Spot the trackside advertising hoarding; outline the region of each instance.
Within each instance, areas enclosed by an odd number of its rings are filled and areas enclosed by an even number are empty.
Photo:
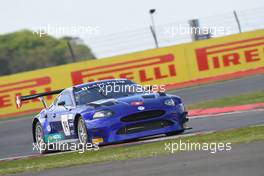
[[[31,113],[39,110],[42,106],[39,100],[34,100],[25,102],[20,110],[17,110],[15,102],[16,95],[25,95],[60,89],[87,82],[92,81],[115,78],[125,78],[130,79],[142,85],[161,84],[169,84],[180,83],[198,79],[214,77],[220,75],[264,67],[264,30],[256,31],[201,41],[150,50],[124,55],[91,61],[87,61],[44,69],[0,77],[0,118],[8,117]],[[50,104],[53,100],[54,96],[45,97]]]

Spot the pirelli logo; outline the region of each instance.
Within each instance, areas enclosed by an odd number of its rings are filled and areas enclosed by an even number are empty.
[[[162,55],[158,56],[142,58],[137,59],[137,58],[128,61],[124,61],[120,60],[120,62],[112,64],[84,69],[75,71],[74,70],[71,74],[73,85],[81,84],[81,83],[94,81],[99,80],[117,78],[126,78],[132,80],[136,78],[139,79],[139,83],[144,83],[144,82],[156,80],[176,76],[175,58],[173,54]],[[166,67],[162,69],[161,66]]]
[[[176,76],[175,58],[173,54],[165,54],[156,56],[136,59],[132,59],[127,61],[120,60],[119,62],[96,67],[92,67],[85,69],[78,70],[78,68],[72,71],[66,71],[64,75],[68,74],[71,76],[65,79],[72,80],[72,85],[59,85],[63,88],[75,85],[98,80],[117,78],[126,78],[132,80],[136,79],[141,83],[163,79]],[[26,79],[22,81],[13,81],[10,83],[0,84],[0,109],[2,108],[15,107],[15,97],[22,94],[27,95],[50,91],[52,86],[55,82],[52,81],[52,75],[48,76],[48,72],[47,75],[37,75],[38,77],[31,79]],[[27,101],[24,103],[39,102],[38,98],[33,100]],[[51,100],[53,96],[46,96],[47,100]]]
[[[215,45],[203,48],[199,48],[195,50],[198,68],[199,71],[206,71],[208,70],[220,68],[233,66],[250,63],[255,62],[257,62],[261,60],[261,55],[263,58],[264,48],[264,37],[256,37],[258,38],[253,38],[245,40],[243,40],[217,45]]]
[[[14,101],[16,96],[21,95],[21,92],[25,92],[25,94],[34,94],[38,93],[37,90],[39,90],[39,94],[41,92],[47,91],[51,91],[51,78],[47,76],[43,76],[45,77],[38,77],[33,79],[29,79],[21,81],[19,81],[11,83],[4,84],[0,84],[0,108],[9,107],[14,105]],[[37,99],[33,100],[31,101],[34,102],[38,101],[38,99]],[[51,99],[53,97],[47,97],[47,99]],[[41,90],[38,89],[40,88]],[[29,102],[24,102],[27,103]]]

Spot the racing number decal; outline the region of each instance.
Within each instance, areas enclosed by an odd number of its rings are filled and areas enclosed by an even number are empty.
[[[65,136],[70,136],[70,129],[68,121],[68,115],[61,115],[61,121],[64,133],[65,133]]]

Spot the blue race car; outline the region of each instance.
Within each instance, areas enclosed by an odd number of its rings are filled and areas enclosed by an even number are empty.
[[[45,108],[33,118],[32,125],[33,141],[38,144],[45,143],[51,143],[75,141],[81,143],[89,143],[102,145],[130,140],[160,134],[172,135],[184,132],[188,120],[186,111],[183,102],[179,97],[161,92],[155,92],[147,91],[140,86],[127,79],[112,79],[87,83],[60,90],[32,95],[17,97],[16,104],[21,107],[22,101],[38,98],[43,102]],[[52,104],[48,108],[42,97],[53,94],[59,94]],[[118,86],[118,91],[112,88]]]

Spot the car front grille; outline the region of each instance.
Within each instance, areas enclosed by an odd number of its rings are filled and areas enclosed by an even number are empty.
[[[163,110],[148,110],[150,111],[145,111],[132,114],[129,115],[122,118],[121,119],[122,122],[133,122],[143,120],[159,117],[165,114],[165,111]]]
[[[170,126],[174,125],[172,124],[174,123],[168,120],[160,120],[158,121],[146,122],[138,124],[128,126],[120,128],[117,132],[118,135],[127,134],[131,134],[140,132],[145,131],[158,129]]]

